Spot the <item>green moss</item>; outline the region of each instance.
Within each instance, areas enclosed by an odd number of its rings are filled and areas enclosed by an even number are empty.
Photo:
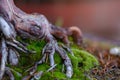
[[[65,73],[65,71],[63,74],[62,70],[63,66],[63,61],[60,57],[59,54],[55,53],[54,57],[55,61],[55,62],[57,65],[55,69],[49,72],[46,72],[46,70],[50,68],[49,64],[49,60],[47,61],[43,64],[39,65],[37,70],[40,71],[44,71],[44,73],[41,78],[41,80],[52,80],[56,79],[61,80],[87,80],[87,78],[84,73],[85,72],[89,70],[96,65],[98,65],[98,62],[96,58],[92,55],[86,51],[85,51],[81,49],[76,45],[74,43],[71,48],[74,54],[74,56],[73,56],[68,53],[69,56],[72,62],[73,68],[74,73],[71,79],[66,78]],[[20,54],[21,56],[19,64],[17,67],[18,68],[10,66],[13,68],[13,69],[19,72],[24,76],[28,74],[26,71],[26,70],[32,66],[35,62],[40,60],[42,56],[41,53],[42,50],[45,45],[45,41],[38,41],[26,40],[22,40],[25,42],[29,44],[31,44],[27,47],[31,50],[34,50],[38,53],[34,54],[26,54],[22,53]],[[14,72],[15,77],[21,79],[18,77],[22,77],[17,75],[15,71]]]
[[[22,79],[22,75],[16,70],[12,69],[12,72],[16,80],[21,80]]]
[[[78,79],[85,80],[86,79],[86,75],[85,77],[84,72],[88,71],[89,70],[96,65],[98,65],[98,62],[96,58],[89,53],[83,50],[81,50],[77,48],[74,48],[73,46],[72,51],[73,51],[75,56],[74,57],[70,55],[69,55],[71,59],[73,66],[74,72],[73,79],[71,80],[77,80]]]

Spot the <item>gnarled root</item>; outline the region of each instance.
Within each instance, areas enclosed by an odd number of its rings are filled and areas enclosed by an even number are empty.
[[[73,70],[71,61],[66,52],[62,47],[58,46],[57,42],[55,42],[57,41],[53,39],[49,39],[53,41],[49,41],[43,49],[42,54],[43,56],[40,61],[36,62],[34,66],[34,68],[33,66],[30,70],[30,75],[34,75],[36,72],[37,66],[45,62],[45,61],[47,57],[48,54],[49,58],[50,64],[51,67],[48,71],[52,70],[56,65],[54,59],[54,55],[55,51],[57,51],[63,60],[64,62],[65,67],[66,65],[66,76],[69,78],[71,78],[73,74]]]
[[[0,72],[0,80],[3,78],[4,73],[8,74],[8,75],[10,78],[10,80],[14,80],[14,77],[9,68],[7,67],[6,66],[8,54],[8,49],[4,38],[3,37],[1,41],[1,45],[0,52],[1,50],[0,54],[1,53],[0,55],[2,56],[1,59]],[[15,57],[16,55],[14,53],[14,50],[13,53],[10,55],[15,55],[13,56],[9,56],[11,64],[16,65],[18,61],[18,58],[17,61]],[[9,52],[11,53],[11,51]],[[13,59],[13,57],[14,57],[14,58]]]
[[[71,78],[73,74],[72,64],[70,59],[66,53],[66,51],[62,48],[57,45],[56,47],[56,51],[60,54],[61,58],[64,60],[64,64],[66,67],[66,76],[69,78]]]
[[[0,80],[1,80],[4,74],[5,70],[6,63],[8,54],[7,49],[7,48],[4,38],[2,38],[1,43],[1,57],[2,55],[1,59],[0,72]]]
[[[68,36],[74,37],[73,38],[74,42],[78,45],[81,45],[83,41],[82,38],[83,40],[82,35],[83,37],[82,32],[77,26],[72,26],[68,28],[65,29],[60,27],[55,26],[51,24],[50,25],[50,26],[52,30],[51,29],[51,34],[57,38],[62,40],[65,44],[69,46],[70,42],[69,43]]]
[[[1,34],[0,39],[1,42],[0,47],[0,57],[1,55],[0,62],[1,60],[0,69],[0,80],[3,78],[4,73],[8,74],[8,75],[10,78],[10,80],[14,80],[14,76],[13,76],[11,71],[10,68],[6,67],[7,62],[8,63],[15,66],[16,65],[18,64],[19,60],[19,55],[17,51],[17,50],[20,51],[24,52],[25,53],[34,53],[34,51],[31,51],[27,49],[24,45],[19,42],[15,40],[16,34],[14,27],[10,24],[2,17],[0,15],[0,33],[1,31],[0,36]]]
[[[1,43],[1,53],[2,57],[1,58],[0,73],[0,78],[1,80],[6,70],[8,74],[11,72],[7,69],[5,69],[6,67],[5,65],[7,61],[7,55],[9,59],[8,63],[9,62],[12,65],[17,65],[19,56],[18,55],[17,50],[26,53],[34,53],[34,51],[31,51],[27,49],[24,45],[15,39],[17,34],[21,34],[19,35],[25,38],[37,39],[42,40],[40,39],[45,39],[47,43],[45,47],[43,49],[42,54],[43,56],[41,60],[37,62],[33,68],[31,68],[30,72],[30,76],[29,76],[23,79],[29,79],[32,77],[37,78],[35,79],[41,78],[37,76],[41,76],[43,72],[40,72],[36,73],[37,66],[40,64],[44,63],[47,57],[48,56],[49,56],[50,64],[51,68],[47,70],[49,71],[52,70],[56,65],[54,59],[54,55],[55,51],[59,53],[64,62],[64,64],[66,67],[66,76],[69,78],[71,78],[73,74],[72,64],[71,61],[66,52],[63,48],[59,46],[57,42],[53,37],[61,39],[61,40],[67,45],[63,47],[73,54],[69,48],[70,45],[69,44],[68,36],[72,36],[74,37],[74,41],[79,45],[81,44],[82,40],[82,34],[80,30],[76,27],[71,27],[68,29],[59,28],[52,25],[49,22],[46,18],[45,16],[38,14],[28,14],[24,12],[15,6],[13,0],[0,0],[0,9],[3,11],[0,11],[0,15],[1,13],[4,17],[4,18],[0,16],[0,27]],[[15,79],[12,76],[11,77],[11,79]],[[12,74],[9,74],[10,75]]]

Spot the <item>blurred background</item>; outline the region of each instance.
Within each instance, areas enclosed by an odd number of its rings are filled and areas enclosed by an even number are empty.
[[[48,19],[48,20],[54,24],[56,23],[59,25],[63,24],[62,25],[63,27],[78,26],[82,31],[85,37],[96,40],[107,40],[119,43],[120,45],[120,0],[15,0],[16,5],[20,8],[26,12],[31,13],[37,12],[38,13],[44,14]]]

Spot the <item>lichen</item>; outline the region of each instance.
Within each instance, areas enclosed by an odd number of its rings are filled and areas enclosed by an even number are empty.
[[[85,75],[84,73],[92,68],[96,65],[98,65],[98,62],[96,58],[92,55],[86,51],[81,49],[76,45],[75,44],[71,46],[71,50],[73,51],[74,55],[73,57],[72,55],[68,53],[69,56],[72,62],[73,68],[74,73],[71,79],[66,78],[65,74],[65,70],[63,73],[62,71],[63,65],[63,61],[57,53],[55,53],[54,59],[55,57],[55,62],[57,65],[55,69],[49,72],[46,72],[46,70],[50,68],[49,64],[49,60],[45,63],[38,66],[37,71],[43,71],[44,73],[41,78],[41,80],[56,80],[54,79],[61,80],[88,80],[88,79]],[[17,80],[21,80],[22,77],[28,74],[28,72],[26,72],[28,68],[32,67],[36,61],[40,60],[42,56],[41,53],[42,50],[45,45],[45,41],[41,41],[27,40],[23,40],[21,41],[25,41],[24,42],[29,44],[28,48],[31,50],[35,50],[36,52],[36,54],[31,54],[27,53],[29,54],[22,53],[20,54],[20,58],[18,66],[9,66],[14,70],[13,72],[16,79]],[[18,75],[16,72],[16,71],[20,73],[23,76]]]

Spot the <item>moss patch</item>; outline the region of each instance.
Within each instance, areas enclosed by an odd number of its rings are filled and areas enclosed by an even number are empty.
[[[63,62],[59,55],[60,54],[55,53],[55,62],[57,65],[55,69],[49,72],[46,72],[46,70],[50,68],[49,64],[49,60],[45,63],[41,65],[39,65],[37,70],[40,71],[44,71],[44,73],[42,77],[41,76],[41,80],[56,80],[54,79],[59,80],[87,80],[87,78],[84,73],[85,72],[89,70],[96,65],[98,65],[98,61],[97,60],[94,56],[87,52],[81,49],[78,46],[74,45],[73,44],[71,48],[74,54],[74,56],[72,56],[68,53],[69,56],[72,62],[74,73],[71,79],[66,78],[65,73],[66,72],[62,72],[63,64]],[[28,48],[31,50],[34,50],[38,53],[34,54],[28,54],[20,53],[20,57],[21,55],[18,66],[9,66],[15,71],[13,71],[16,78],[16,80],[21,80],[22,77],[28,74],[28,73],[25,71],[29,68],[37,61],[41,59],[42,55],[41,57],[41,52],[44,46],[45,46],[45,42],[43,41],[35,41],[27,40],[21,40],[24,41],[24,42],[29,44]],[[20,74],[19,74],[19,76],[17,72],[21,73]],[[22,76],[20,75],[21,74],[22,74]]]

